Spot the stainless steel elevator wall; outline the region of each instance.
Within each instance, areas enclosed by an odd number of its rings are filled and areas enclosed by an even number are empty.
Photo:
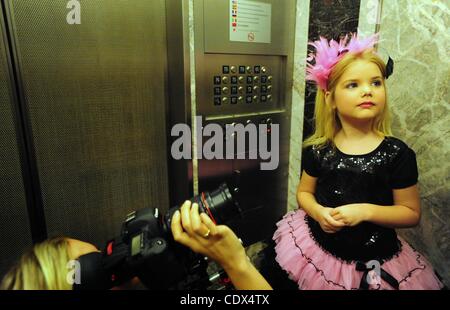
[[[100,246],[120,232],[120,225],[129,211],[151,206],[166,210],[169,204],[167,154],[167,48],[165,25],[165,0],[155,0],[111,1],[107,0],[83,1],[81,7],[81,24],[68,24],[65,19],[69,11],[66,7],[67,1],[44,0],[40,1],[7,1],[7,6],[19,76],[22,83],[24,100],[29,112],[47,227],[49,235],[62,234],[88,241]]]
[[[2,17],[2,10],[0,6],[0,125],[0,227],[1,232],[0,243],[0,280],[4,274],[20,256],[25,249],[31,245],[32,241],[27,211],[27,204],[22,175],[18,143],[20,136],[16,126],[14,104],[16,103],[14,95],[14,82],[11,72],[11,63],[7,51],[8,47],[6,37],[6,33]]]

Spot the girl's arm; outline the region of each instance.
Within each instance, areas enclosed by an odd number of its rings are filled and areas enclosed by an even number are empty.
[[[306,171],[303,171],[299,185],[297,191],[297,201],[300,207],[310,216],[319,223],[323,230],[328,233],[333,233],[339,231],[345,224],[342,222],[334,219],[330,214],[333,209],[325,207],[319,204],[316,200],[314,195],[316,186],[317,178],[312,176],[308,175]]]
[[[421,214],[420,201],[418,186],[416,185],[406,188],[393,190],[394,206],[382,206],[371,204],[367,204],[367,221],[369,221],[384,226],[394,228],[404,228],[416,226],[420,221]]]
[[[309,175],[303,170],[301,177],[300,182],[297,189],[297,201],[299,206],[310,216],[316,220],[318,210],[323,207],[319,204],[318,204],[314,196],[316,186],[317,178]]]
[[[393,190],[394,205],[390,206],[383,206],[366,203],[360,203],[345,205],[334,209],[331,213],[334,219],[342,221],[349,226],[354,226],[363,221],[368,221],[383,226],[393,228],[404,228],[416,226],[419,223],[421,214],[419,193],[417,185],[416,185],[402,189],[397,189]]]

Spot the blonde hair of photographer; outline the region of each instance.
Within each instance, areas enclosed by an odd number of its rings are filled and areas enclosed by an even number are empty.
[[[71,290],[72,286],[67,279],[68,271],[68,262],[77,258],[85,254],[98,251],[98,249],[92,244],[78,240],[65,237],[54,237],[37,244],[23,254],[19,260],[8,272],[4,277],[0,285],[0,290]]]
[[[5,290],[69,290],[73,288],[66,279],[67,271],[67,264],[70,259],[69,254],[69,243],[68,238],[62,237],[58,237],[44,241],[36,245],[31,249],[24,253],[16,265],[12,267],[3,279],[1,284],[0,289]]]
[[[335,136],[342,127],[341,123],[337,114],[337,109],[333,109],[332,104],[326,104],[325,94],[325,90],[318,88],[315,100],[315,110],[314,114],[315,120],[315,129],[313,134],[303,142],[303,148],[313,145],[320,146],[325,146],[329,141],[333,141]],[[379,69],[383,77],[386,73],[386,67],[382,59],[369,49],[359,56],[352,53],[346,54],[343,59],[336,64],[329,78],[328,88],[331,93],[331,99],[334,100],[335,88],[340,78],[350,65],[356,60],[366,60],[375,64]],[[374,119],[373,126],[374,132],[383,136],[392,136],[389,108],[388,109],[387,91],[385,87],[386,97],[386,101],[385,106],[381,113]]]

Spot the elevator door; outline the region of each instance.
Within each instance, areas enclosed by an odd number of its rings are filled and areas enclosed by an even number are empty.
[[[100,246],[119,232],[120,225],[129,211],[150,206],[167,209],[168,197],[166,126],[166,61],[165,0],[145,0],[121,1],[100,0],[80,2],[81,24],[69,24],[65,18],[71,10],[66,7],[67,1],[42,0],[38,1],[17,0],[6,1],[19,77],[21,81],[24,101],[29,113],[48,235],[62,234],[88,241]]]
[[[25,248],[31,245],[31,236],[29,223],[27,217],[26,200],[21,170],[16,127],[14,122],[13,87],[13,83],[8,65],[7,48],[4,25],[1,16],[1,6],[0,9],[0,160],[0,229],[1,233],[0,244],[0,280],[4,274],[21,254]]]

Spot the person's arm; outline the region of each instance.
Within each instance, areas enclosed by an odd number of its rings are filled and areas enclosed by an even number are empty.
[[[421,214],[419,193],[417,184],[407,188],[401,189],[393,189],[394,206],[384,206],[366,203],[358,204],[352,204],[343,206],[336,208],[332,213],[334,219],[342,221],[351,227],[363,221],[368,221],[383,226],[393,228],[406,228],[415,226],[419,223]]]
[[[325,207],[319,204],[316,200],[314,195],[316,186],[317,178],[311,176],[305,171],[303,171],[299,185],[297,191],[297,201],[300,207],[310,216],[319,223],[321,227],[325,232],[330,233],[334,233],[340,230],[345,224],[333,218],[331,215],[332,208]]]
[[[247,257],[245,258],[241,258],[237,261],[232,262],[226,265],[221,264],[228,275],[234,286],[238,290],[271,290],[272,288],[266,280],[250,261]]]
[[[240,241],[230,228],[224,225],[215,225],[209,217],[203,213],[199,216],[197,204],[193,204],[192,209],[190,201],[186,201],[182,206],[180,210],[174,213],[172,220],[171,227],[174,239],[178,242],[190,248],[194,251],[206,256],[220,264],[228,275],[236,289],[243,290],[265,290],[272,289],[270,285],[249,260]]]

